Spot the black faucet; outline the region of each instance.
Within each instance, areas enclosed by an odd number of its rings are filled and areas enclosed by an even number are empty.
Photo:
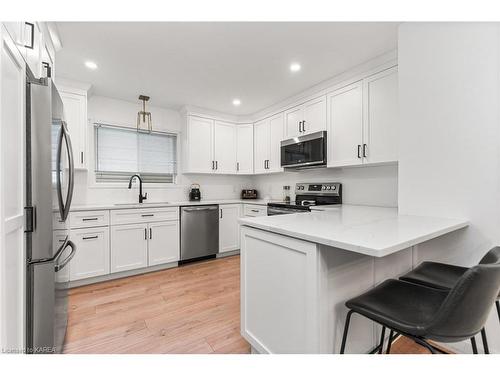
[[[139,181],[139,203],[141,203],[145,200],[147,199],[147,194],[146,192],[143,196],[142,191],[142,180],[140,176],[136,174],[135,174],[130,177],[129,184],[128,188],[131,189],[133,180],[136,176]]]

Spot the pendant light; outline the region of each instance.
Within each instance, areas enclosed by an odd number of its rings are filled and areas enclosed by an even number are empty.
[[[138,99],[142,101],[142,111],[139,111],[137,115],[137,132],[141,131],[141,126],[142,124],[147,125],[147,130],[150,134],[152,131],[152,119],[151,112],[147,112],[146,109],[146,102],[149,101],[150,97],[145,95],[140,95]]]

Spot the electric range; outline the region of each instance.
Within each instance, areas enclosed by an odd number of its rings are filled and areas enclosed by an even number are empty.
[[[287,214],[310,211],[311,206],[327,205],[338,204],[342,203],[342,183],[297,183],[295,189],[295,194],[296,198],[294,202],[287,203],[279,202],[268,203],[267,208],[267,214],[270,216],[274,215]]]

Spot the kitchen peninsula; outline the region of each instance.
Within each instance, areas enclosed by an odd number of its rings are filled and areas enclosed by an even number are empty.
[[[253,351],[261,353],[338,353],[347,309],[343,306],[346,300],[359,294],[388,278],[395,278],[414,267],[414,252],[418,251],[418,244],[469,226],[468,221],[464,219],[399,215],[397,208],[342,205],[323,208],[323,210],[306,213],[240,219],[241,229],[241,334],[251,344]],[[353,315],[347,352],[358,353],[369,352],[376,344],[379,327],[361,316]]]

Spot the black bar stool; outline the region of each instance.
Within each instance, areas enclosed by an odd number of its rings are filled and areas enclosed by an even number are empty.
[[[367,292],[346,302],[349,309],[345,324],[340,353],[343,354],[345,350],[351,314],[357,313],[382,325],[392,331],[410,338],[433,353],[440,352],[437,348],[430,344],[427,340],[434,340],[442,342],[458,342],[470,338],[474,354],[478,354],[474,336],[483,328],[492,305],[498,295],[500,288],[500,260],[495,263],[487,264],[480,264],[471,268],[464,273],[450,291],[441,290],[399,280],[389,279]],[[383,344],[385,329],[382,328],[381,344]],[[383,345],[379,346],[379,354],[383,349]]]
[[[434,262],[426,262],[421,263],[418,267],[401,277],[399,279],[405,281],[438,289],[447,291],[451,290],[456,283],[460,278],[469,268]],[[497,263],[500,258],[500,247],[497,246],[488,251],[478,264],[488,264]],[[486,332],[483,326],[481,333],[485,354],[489,354]],[[495,303],[499,320],[500,322],[500,293],[496,299]]]

